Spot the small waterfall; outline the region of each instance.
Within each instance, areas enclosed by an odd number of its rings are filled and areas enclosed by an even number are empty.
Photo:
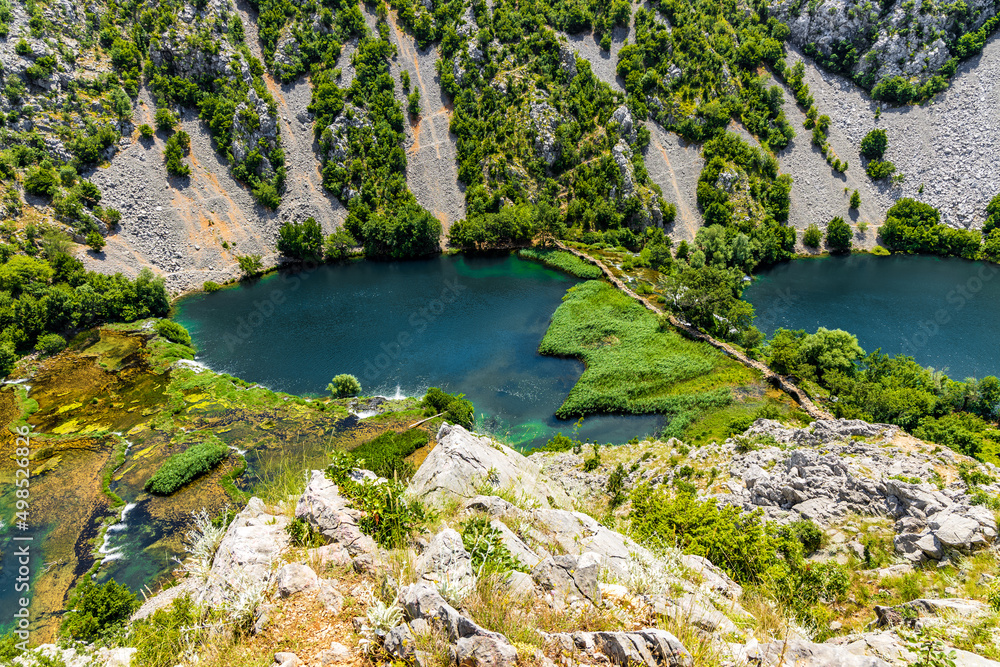
[[[112,535],[125,532],[128,527],[126,521],[127,515],[137,504],[128,502],[122,510],[119,521],[107,528],[104,534],[103,542],[97,553],[103,556],[101,563],[102,565],[106,563],[124,558],[124,553],[122,553],[123,545],[111,546]]]

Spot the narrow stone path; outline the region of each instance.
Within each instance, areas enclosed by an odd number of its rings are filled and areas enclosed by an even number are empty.
[[[797,387],[789,377],[780,375],[771,370],[766,364],[750,358],[732,346],[711,336],[665,312],[656,307],[647,299],[634,292],[611,272],[603,262],[580,251],[556,241],[557,246],[600,268],[608,280],[617,288],[657,315],[665,314],[672,325],[694,339],[710,344],[741,363],[762,373],[764,379],[792,396],[805,412],[815,419],[833,419],[832,415],[814,404],[805,392]]]

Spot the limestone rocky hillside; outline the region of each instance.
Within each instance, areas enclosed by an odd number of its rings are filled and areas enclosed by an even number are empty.
[[[941,208],[945,223],[977,228],[1000,181],[989,152],[994,133],[994,3],[781,1],[739,11],[698,2],[683,11],[671,1],[652,8],[619,2],[585,8],[537,7],[529,20],[507,6],[457,2],[322,5],[281,0],[87,4],[12,1],[0,5],[3,121],[3,215],[16,223],[8,235],[29,240],[51,225],[70,233],[87,268],[133,275],[150,266],[175,293],[238,277],[237,257],[259,255],[264,267],[280,262],[274,243],[281,223],[314,217],[327,235],[346,224],[369,255],[421,253],[439,246],[438,228],[521,203],[557,205],[563,222],[581,231],[612,231],[611,243],[625,243],[649,225],[663,226],[674,238],[692,240],[701,225],[735,218],[748,230],[774,219],[800,230],[838,215],[851,219],[857,246],[872,247],[877,235],[859,223],[879,224],[894,201],[909,195]],[[900,181],[868,179],[858,148],[862,136],[874,127],[885,128]],[[818,113],[830,116],[824,151],[809,138],[807,109],[793,102],[800,87],[787,76],[800,51],[806,55],[804,77]],[[727,126],[747,147],[709,147],[710,156],[724,161],[720,172],[705,159],[705,141]],[[773,172],[770,163],[743,159],[757,147],[779,161]],[[464,229],[459,245],[481,244],[475,229]],[[859,208],[847,209],[851,190],[862,195]],[[880,117],[866,90],[887,104]],[[400,221],[412,221],[419,233],[401,233]],[[891,106],[934,98],[928,107]],[[831,170],[836,159],[851,165],[842,173]],[[730,217],[709,206],[724,200]],[[722,48],[734,35],[739,48]]]
[[[799,429],[760,419],[744,435],[693,450],[680,441],[649,441],[595,450],[589,445],[524,456],[486,437],[444,424],[433,448],[406,488],[336,460],[328,471],[311,471],[304,492],[273,508],[255,498],[222,529],[204,520],[191,535],[192,553],[177,584],[146,600],[115,649],[41,647],[36,654],[59,657],[72,665],[275,664],[281,666],[391,663],[507,667],[518,665],[738,665],[865,666],[949,664],[971,667],[998,665],[996,559],[996,468],[980,465],[899,434],[894,428],[854,421],[820,421]],[[26,654],[16,664],[40,664]]]

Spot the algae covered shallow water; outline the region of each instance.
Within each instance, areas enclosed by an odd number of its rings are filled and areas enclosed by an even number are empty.
[[[442,256],[424,260],[384,263],[366,261],[319,267],[308,271],[278,273],[239,287],[185,298],[178,303],[175,318],[189,329],[199,350],[198,359],[213,369],[294,394],[322,394],[333,375],[350,372],[360,378],[364,395],[421,395],[430,385],[465,394],[475,403],[478,425],[518,445],[537,446],[557,432],[570,433],[576,424],[553,416],[585,369],[580,361],[539,355],[536,350],[566,290],[579,281],[559,272],[512,256],[494,257]],[[656,431],[662,424],[661,417],[601,415],[585,419],[576,436],[600,442],[621,442]]]
[[[843,329],[857,335],[860,344],[868,353],[880,347],[884,353],[912,355],[918,363],[940,370],[957,379],[1000,374],[1000,348],[995,344],[1000,325],[1000,266],[954,258],[896,255],[885,257],[860,254],[843,257],[828,257],[790,261],[761,273],[743,296],[754,305],[757,315],[756,325],[768,336],[780,327],[814,332],[818,327]]]

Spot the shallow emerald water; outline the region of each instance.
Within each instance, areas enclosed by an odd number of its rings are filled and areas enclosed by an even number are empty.
[[[421,395],[430,385],[465,394],[475,403],[478,425],[518,445],[537,446],[557,432],[572,433],[576,422],[555,419],[554,413],[584,371],[580,361],[540,356],[536,350],[566,290],[578,281],[559,272],[513,257],[442,257],[397,263],[358,262],[268,276],[251,284],[183,299],[177,306],[175,318],[189,329],[199,350],[198,360],[211,368],[278,390],[299,394],[322,394],[332,377],[341,372],[358,376],[365,395]],[[576,436],[602,442],[621,442],[656,431],[662,423],[657,416],[604,416],[585,419]]]
[[[1000,349],[995,343],[1000,326],[1000,266],[954,258],[894,255],[886,258],[860,254],[850,256],[795,260],[764,271],[743,295],[757,311],[756,325],[768,336],[777,328],[815,330],[819,327],[843,329],[857,335],[860,345],[869,353],[880,347],[885,354],[908,354],[920,364],[942,370],[955,379],[1000,374]]]

